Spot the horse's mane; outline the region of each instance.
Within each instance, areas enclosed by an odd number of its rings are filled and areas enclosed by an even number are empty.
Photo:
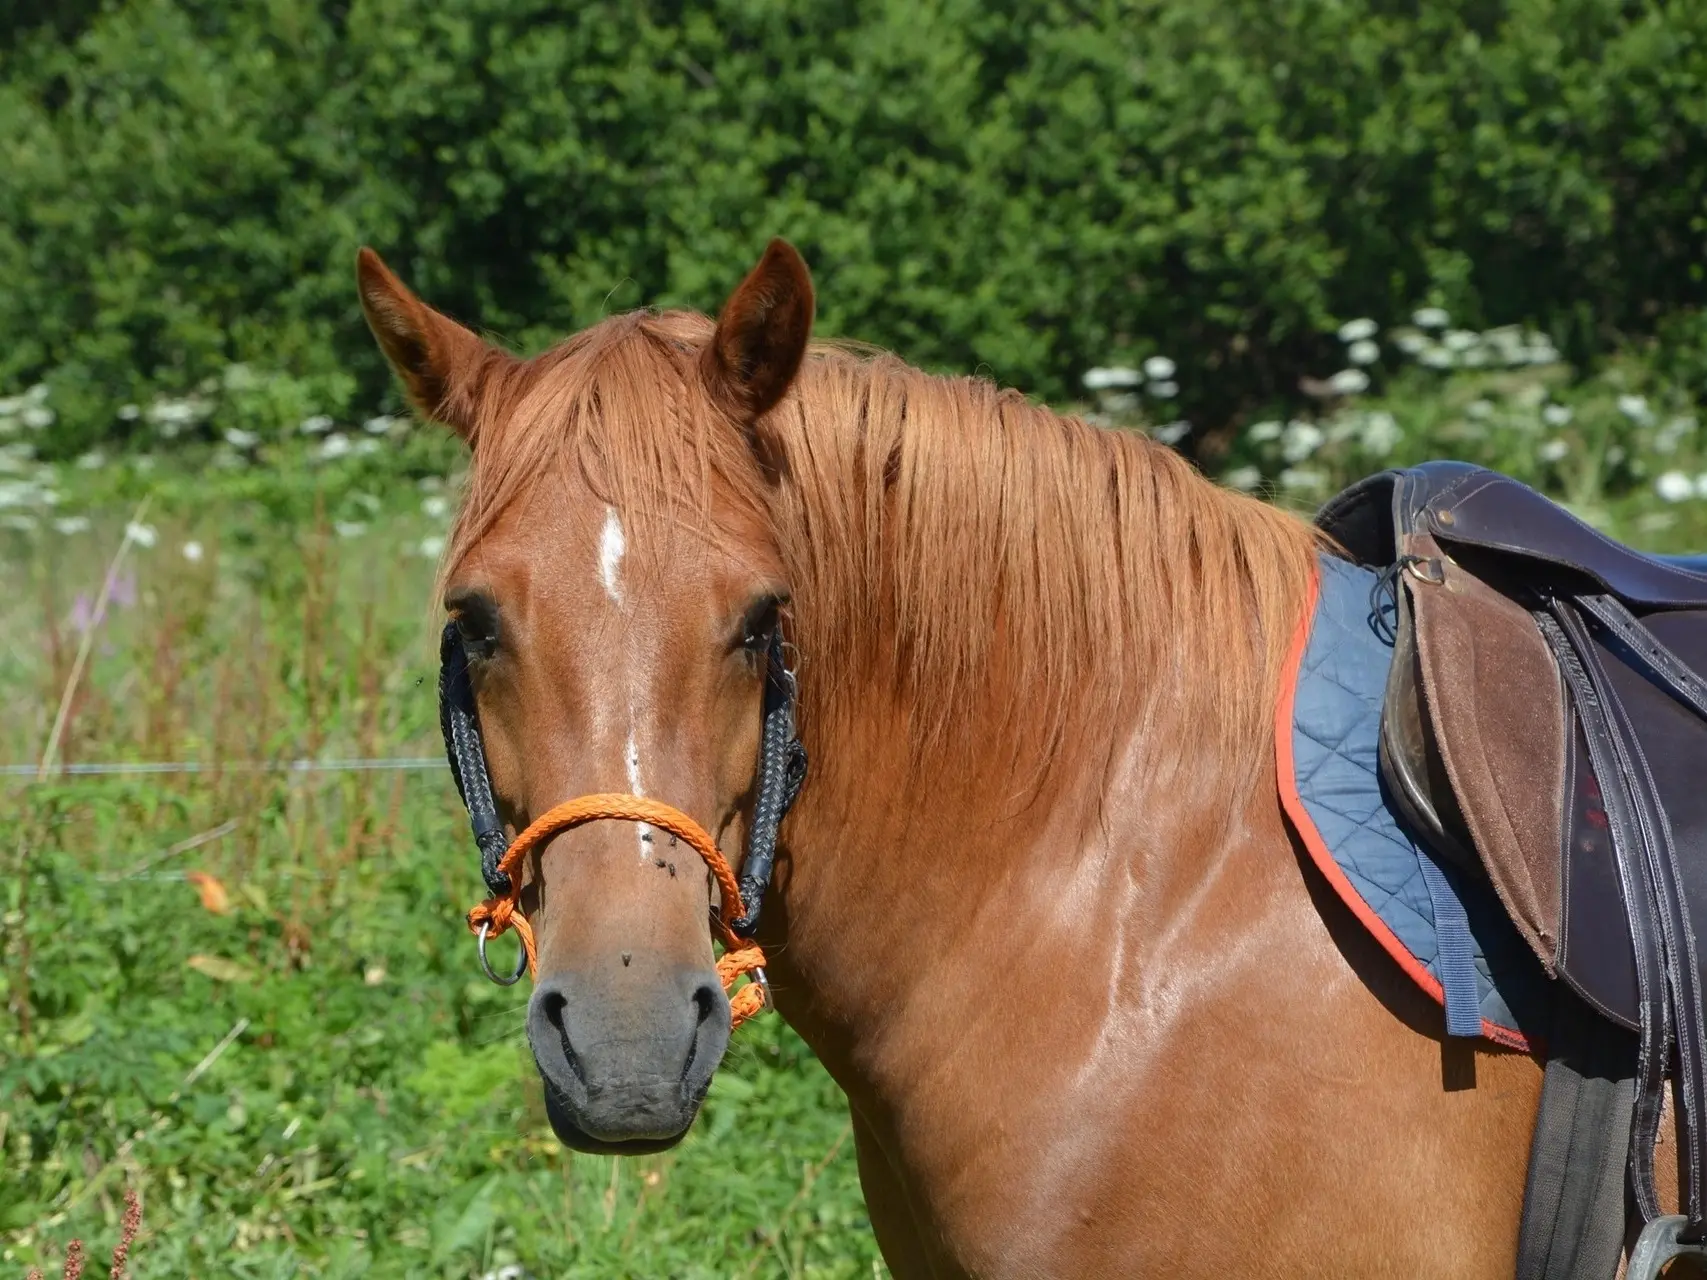
[[[759,449],[778,478],[767,481],[748,436],[713,413],[695,378],[697,357],[713,326],[703,315],[639,312],[610,318],[510,372],[480,398],[470,483],[446,556],[453,566],[508,504],[539,478],[573,467],[629,518],[705,519],[712,496],[770,519],[794,590],[791,637],[800,656],[804,706],[822,734],[871,709],[874,692],[888,695],[919,760],[978,762],[995,777],[1113,750],[1134,726],[1219,739],[1220,765],[1252,777],[1265,760],[1279,668],[1303,606],[1317,539],[1298,518],[1205,481],[1183,457],[1139,434],[1093,427],[976,378],[931,376],[892,356],[817,343],[786,399],[760,424]]]

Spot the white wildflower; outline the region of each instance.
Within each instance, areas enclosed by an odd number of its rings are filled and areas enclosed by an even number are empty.
[[[1458,329],[1450,330],[1443,335],[1442,341],[1447,348],[1455,353],[1464,352],[1478,346],[1481,340],[1478,334],[1469,330]]]
[[[1482,332],[1481,338],[1484,343],[1495,348],[1503,355],[1508,356],[1518,351],[1524,346],[1526,339],[1520,327],[1513,325],[1498,326]]]
[[[1342,395],[1355,395],[1367,390],[1370,385],[1369,375],[1361,369],[1348,368],[1335,373],[1328,381],[1328,385],[1334,393]]]
[[[371,456],[379,452],[383,447],[382,441],[372,437],[365,437],[354,442],[350,447],[350,452],[357,456]]]
[[[1569,442],[1561,438],[1554,438],[1543,443],[1538,450],[1538,455],[1542,461],[1550,463],[1557,463],[1569,454]]]
[[[1377,457],[1384,457],[1400,444],[1403,438],[1402,431],[1393,414],[1383,411],[1377,411],[1365,417],[1359,441],[1366,452]]]
[[[260,441],[260,436],[256,433],[236,428],[231,428],[224,431],[223,436],[226,442],[236,449],[246,451],[254,448]]]
[[[0,508],[36,505],[40,499],[40,489],[33,481],[25,480],[0,482]]]
[[[181,548],[182,557],[191,563],[200,563],[204,557],[204,548],[202,542],[195,540],[185,541]]]
[[[1633,422],[1645,424],[1652,420],[1652,413],[1645,397],[1632,394],[1618,396],[1617,403],[1618,410]]]
[[[1283,424],[1275,420],[1266,420],[1252,425],[1246,432],[1247,438],[1256,443],[1264,443],[1278,439],[1283,431]]]
[[[1182,419],[1156,427],[1151,433],[1152,437],[1164,444],[1171,446],[1176,445],[1188,435],[1191,429],[1191,424],[1187,421]]]
[[[1661,499],[1668,502],[1681,502],[1693,496],[1696,491],[1695,482],[1685,473],[1672,469],[1660,475],[1655,482],[1655,490]]]
[[[1653,444],[1655,451],[1664,454],[1674,453],[1683,438],[1694,432],[1697,424],[1692,416],[1680,416],[1671,419],[1655,433]]]
[[[1083,384],[1088,390],[1097,391],[1118,387],[1137,386],[1143,379],[1138,370],[1127,367],[1093,367],[1083,375]]]
[[[24,394],[24,398],[28,403],[44,404],[50,395],[49,387],[44,383],[38,383],[29,388]]]
[[[445,537],[438,535],[431,535],[421,539],[416,549],[424,558],[435,559],[442,553],[445,545]]]
[[[1492,415],[1494,406],[1491,401],[1484,398],[1478,398],[1467,403],[1464,411],[1467,417],[1478,420],[1484,420]]]
[[[366,531],[367,526],[364,522],[356,521],[335,521],[333,527],[338,537],[347,539],[357,537]]]
[[[1343,343],[1352,344],[1373,338],[1378,331],[1378,326],[1374,320],[1369,318],[1359,318],[1347,322],[1340,327],[1337,334]]]
[[[91,523],[86,516],[68,516],[55,519],[52,523],[55,530],[62,535],[69,536],[88,531]]]
[[[1429,347],[1430,341],[1427,335],[1407,328],[1392,335],[1392,340],[1395,346],[1406,355],[1417,356]]]
[[[315,435],[326,433],[334,424],[332,417],[322,414],[317,414],[303,420],[299,425],[299,431],[304,434]]]
[[[150,422],[163,426],[171,425],[180,426],[193,422],[201,413],[201,405],[193,399],[163,399],[155,401],[149,408],[146,415]]]
[[[100,469],[106,465],[107,459],[105,454],[97,449],[88,451],[77,458],[75,464],[79,469],[91,471]]]
[[[56,415],[51,408],[43,404],[31,404],[25,408],[19,416],[19,420],[26,428],[37,430],[47,427],[55,421]]]
[[[1450,317],[1447,311],[1438,307],[1425,307],[1413,312],[1412,321],[1417,327],[1425,329],[1445,329],[1450,322]]]
[[[138,521],[132,521],[126,524],[125,537],[128,542],[145,549],[154,547],[158,539],[158,533],[154,526]]]
[[[118,408],[117,417],[122,421],[134,421],[141,416],[140,407],[133,403],[128,403]]]
[[[315,456],[320,459],[327,460],[340,458],[350,453],[352,448],[350,440],[344,435],[340,433],[333,433],[325,438],[315,451]]]
[[[386,435],[399,420],[387,415],[379,415],[367,419],[363,424],[362,430],[371,435]]]
[[[1229,470],[1222,477],[1224,483],[1231,488],[1247,492],[1256,489],[1261,482],[1262,476],[1260,469],[1256,466],[1246,465]]]
[[[1532,412],[1547,402],[1548,392],[1546,386],[1539,382],[1528,382],[1522,384],[1510,398],[1519,406]]]
[[[1372,340],[1364,339],[1349,344],[1347,351],[1347,358],[1354,365],[1369,365],[1374,363],[1379,359],[1380,353],[1379,345]]]
[[[1303,468],[1287,468],[1281,472],[1278,478],[1282,487],[1290,490],[1301,491],[1319,490],[1325,483],[1325,474],[1318,470]]]
[[[1313,423],[1302,421],[1292,421],[1286,426],[1281,442],[1281,454],[1288,463],[1297,463],[1306,460],[1320,448],[1325,438],[1322,429]]]
[[[1438,370],[1449,370],[1457,364],[1457,358],[1451,350],[1443,346],[1431,345],[1421,352],[1418,361],[1426,367]]]
[[[1151,382],[1148,387],[1149,393],[1158,399],[1170,399],[1176,395],[1179,389],[1177,383],[1170,380],[1160,380]]]
[[[1358,437],[1364,424],[1364,414],[1360,411],[1351,411],[1337,414],[1330,420],[1325,437],[1330,444],[1340,444]]]
[[[1548,404],[1541,412],[1542,419],[1548,425],[1554,427],[1561,427],[1570,423],[1574,416],[1574,411],[1569,406],[1558,404]]]
[[[1147,358],[1142,365],[1144,376],[1153,381],[1165,381],[1173,378],[1176,372],[1176,366],[1174,361],[1164,355],[1157,355]]]

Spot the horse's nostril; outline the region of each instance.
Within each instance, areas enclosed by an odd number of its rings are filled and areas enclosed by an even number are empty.
[[[566,1005],[566,999],[560,994],[552,993],[541,999],[541,1009],[546,1019],[550,1025],[562,1034],[564,1030],[564,1012]]]
[[[717,1008],[716,989],[708,984],[701,984],[695,990],[692,998],[697,1010],[696,1023],[703,1024],[715,1013]]]
[[[541,1010],[549,1026],[556,1032],[560,1048],[570,1070],[585,1088],[587,1084],[585,1069],[571,1042],[566,1025],[565,1015],[567,1000],[561,993],[553,992],[544,997],[541,1002]]]

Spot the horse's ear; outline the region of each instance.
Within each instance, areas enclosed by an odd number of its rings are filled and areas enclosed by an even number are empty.
[[[737,420],[750,425],[783,398],[798,371],[809,341],[815,301],[810,273],[799,253],[783,239],[772,239],[761,259],[725,303],[701,362],[704,380],[713,400]]]
[[[431,308],[412,293],[371,248],[363,247],[357,257],[358,291],[365,318],[382,351],[404,385],[410,401],[424,416],[440,422],[471,442],[475,424],[473,386],[495,349],[465,328]]]

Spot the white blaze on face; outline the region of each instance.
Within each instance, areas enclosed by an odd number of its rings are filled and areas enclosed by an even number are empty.
[[[599,545],[599,576],[606,592],[613,603],[620,607],[624,602],[620,573],[621,563],[626,551],[626,539],[619,516],[614,507],[607,507]],[[624,760],[629,793],[636,796],[645,796],[640,771],[639,749],[635,729],[635,708],[631,698],[629,710],[629,731],[624,750]],[[650,828],[645,824],[637,824],[637,846],[640,858],[644,861],[648,858]]]
[[[620,574],[620,567],[626,548],[625,535],[615,508],[607,507],[606,516],[600,540],[599,559],[600,578],[607,593],[614,603],[620,605],[623,601]]]

